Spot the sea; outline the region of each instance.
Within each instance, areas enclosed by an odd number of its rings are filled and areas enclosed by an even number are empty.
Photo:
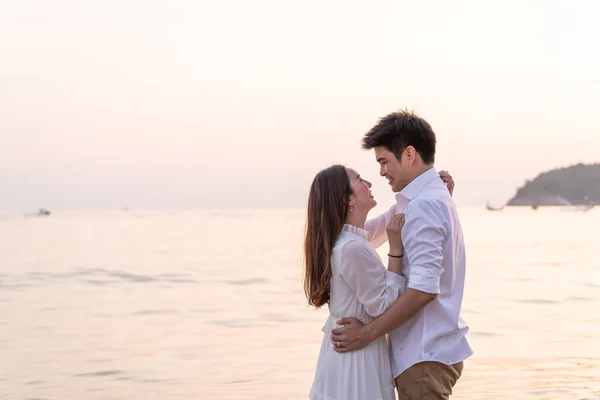
[[[0,216],[0,399],[53,400],[213,399],[218,400],[307,399],[323,334],[320,330],[328,311],[308,307],[302,285],[302,244],[305,210],[134,210],[56,211],[46,217]],[[483,207],[459,207],[467,248],[467,277],[462,313],[470,328],[468,339],[476,353],[466,361],[463,376],[454,389],[453,399],[517,399],[598,400],[600,391],[600,208],[585,212],[569,208],[509,208],[491,213]],[[387,244],[378,249],[382,257],[387,251]]]

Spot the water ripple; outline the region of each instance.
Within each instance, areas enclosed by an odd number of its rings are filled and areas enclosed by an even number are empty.
[[[177,284],[182,284],[199,283],[199,281],[193,279],[191,275],[183,274],[160,274],[156,275],[138,274],[123,271],[98,268],[78,268],[69,272],[54,273],[34,271],[23,275],[7,275],[3,281],[0,281],[0,288],[7,290],[16,290],[34,287],[39,287],[40,283],[63,282],[67,283],[75,278],[80,278],[76,281],[92,285],[103,286],[117,284],[121,282],[141,283],[154,282],[163,282]],[[246,284],[244,281],[238,284]]]
[[[590,297],[576,296],[570,296],[565,299],[565,301],[572,301],[583,302],[596,301],[596,299]]]
[[[258,322],[254,321],[246,320],[247,321],[241,320],[214,320],[209,322],[213,323],[212,324],[228,328],[236,328],[249,327],[256,326]]]
[[[483,331],[473,331],[469,333],[471,336],[488,337],[495,337],[506,336],[506,335],[495,333]]]
[[[192,279],[167,279],[166,282],[173,283],[199,283],[199,281]]]
[[[282,314],[266,314],[261,318],[267,321],[280,322],[290,322],[294,321],[294,320]]]
[[[521,303],[536,304],[555,304],[559,302],[557,300],[543,299],[518,299],[514,301]]]
[[[155,310],[145,310],[134,312],[133,315],[161,315],[172,314],[176,314],[179,312],[176,310],[168,309],[160,310],[162,309],[159,309]]]
[[[227,283],[234,285],[238,285],[242,286],[245,285],[262,284],[266,284],[270,283],[267,279],[263,278],[252,278],[248,279],[240,280],[235,280],[227,281]]]
[[[105,286],[110,285],[116,283],[118,283],[118,281],[102,280],[89,279],[86,279],[81,281],[81,282],[85,282],[94,285],[101,286]]]
[[[73,376],[79,377],[83,377],[92,376],[96,377],[96,376],[100,377],[101,376],[111,376],[118,375],[123,373],[123,371],[119,370],[100,370],[102,371],[97,371],[88,373],[78,374],[77,374]]]
[[[107,275],[117,277],[127,281],[134,282],[152,282],[157,280],[157,279],[149,276],[143,275],[139,275],[123,272],[118,271],[114,271],[107,274]]]

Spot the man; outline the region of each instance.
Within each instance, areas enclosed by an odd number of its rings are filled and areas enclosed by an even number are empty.
[[[392,352],[392,369],[400,399],[449,399],[453,388],[462,373],[463,361],[473,354],[465,336],[469,328],[460,316],[465,276],[465,251],[462,231],[456,209],[450,193],[434,167],[436,140],[435,133],[427,122],[410,111],[398,111],[385,116],[363,138],[363,149],[374,149],[381,175],[387,179],[396,195],[396,203],[388,212],[368,222],[365,226],[372,244],[377,247],[386,241],[385,225],[394,213],[405,213],[405,223],[402,234],[404,244],[403,271],[408,281],[406,290],[383,315],[366,325],[353,318],[344,318],[337,322],[344,327],[333,330],[331,338],[337,351],[342,353],[361,349],[377,338],[389,333]]]

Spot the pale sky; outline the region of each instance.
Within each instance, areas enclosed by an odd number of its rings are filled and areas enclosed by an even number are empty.
[[[393,196],[385,180],[379,176],[373,153],[360,150],[360,138],[382,116],[398,108],[411,108],[431,123],[438,137],[437,169],[448,169],[457,181],[455,198],[462,205],[506,202],[523,182],[544,170],[580,162],[600,161],[600,123],[596,114],[600,103],[599,0],[421,1],[159,1],[22,0],[0,2],[0,210],[16,210],[138,207],[151,208],[205,208],[304,207],[310,183],[316,171],[333,163],[348,164],[374,183],[374,192],[381,205],[391,204]]]

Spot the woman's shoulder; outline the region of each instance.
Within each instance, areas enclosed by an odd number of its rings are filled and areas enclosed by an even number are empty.
[[[348,253],[367,252],[372,248],[369,242],[365,239],[361,237],[344,232],[342,232],[339,237],[334,246],[334,251],[345,255]]]

